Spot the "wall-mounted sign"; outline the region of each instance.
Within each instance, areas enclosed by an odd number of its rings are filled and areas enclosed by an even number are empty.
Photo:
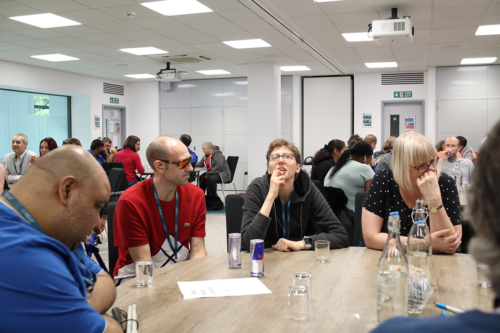
[[[116,121],[118,122],[115,122],[115,131],[116,133],[120,133],[121,131],[120,122]]]
[[[412,96],[412,91],[395,91],[394,94],[394,98],[411,98]]]
[[[410,131],[411,129],[411,131],[415,130],[415,116],[405,116],[405,130]]]
[[[363,113],[363,127],[372,127],[372,113]]]
[[[119,98],[116,98],[110,97],[110,103],[115,104],[119,104]]]
[[[94,115],[94,129],[100,129],[101,127],[101,116],[99,115]]]

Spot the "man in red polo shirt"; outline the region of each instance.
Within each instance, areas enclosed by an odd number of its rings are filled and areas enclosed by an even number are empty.
[[[116,283],[120,284],[123,279],[135,277],[135,261],[141,259],[152,259],[156,269],[162,267],[189,259],[194,259],[207,256],[203,242],[205,235],[206,210],[204,192],[198,187],[193,185],[188,182],[190,174],[193,170],[191,163],[192,158],[184,144],[180,141],[172,137],[162,136],[153,141],[149,146],[146,152],[147,159],[154,171],[154,177],[129,188],[120,198],[117,204],[113,222],[114,226],[114,243],[119,249],[119,256],[113,273]]]

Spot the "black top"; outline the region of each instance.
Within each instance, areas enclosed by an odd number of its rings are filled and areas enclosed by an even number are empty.
[[[394,180],[392,171],[388,168],[377,172],[372,180],[370,188],[363,205],[367,210],[383,218],[384,222],[381,232],[387,233],[387,221],[390,212],[399,212],[401,223],[401,236],[407,236],[414,222],[411,217],[412,209],[407,206],[400,193],[398,185]],[[441,190],[441,195],[444,208],[453,225],[461,225],[461,208],[457,189],[454,180],[446,174],[442,173],[438,180]],[[427,219],[427,226],[429,223],[429,219]]]
[[[331,159],[327,159],[320,162],[319,164],[312,168],[311,173],[311,179],[314,180],[318,180],[322,182],[323,182],[328,172],[335,164]]]

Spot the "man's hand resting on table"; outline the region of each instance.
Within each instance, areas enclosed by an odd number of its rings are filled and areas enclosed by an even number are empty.
[[[297,241],[292,241],[282,238],[276,243],[278,244],[276,244],[271,247],[275,250],[284,252],[288,252],[292,250],[294,251],[298,251],[306,249],[305,245],[303,240]]]

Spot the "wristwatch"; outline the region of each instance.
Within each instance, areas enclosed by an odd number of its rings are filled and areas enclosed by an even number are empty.
[[[305,246],[305,247],[307,250],[311,249],[312,245],[312,239],[310,237],[306,236],[303,239]]]
[[[442,207],[443,209],[443,204],[440,205],[429,209],[430,213],[437,213]]]

